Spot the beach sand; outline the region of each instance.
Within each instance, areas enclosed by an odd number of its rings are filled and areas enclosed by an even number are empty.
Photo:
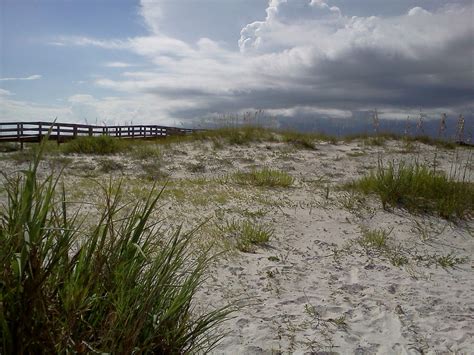
[[[246,220],[267,225],[274,231],[271,240],[249,252],[234,251],[221,255],[213,265],[194,302],[197,312],[233,303],[239,308],[218,330],[227,333],[213,352],[219,354],[337,353],[343,354],[474,354],[474,224],[472,220],[451,222],[434,215],[412,214],[401,208],[384,209],[376,196],[365,196],[342,189],[342,185],[366,174],[380,162],[401,161],[424,163],[448,172],[459,162],[466,164],[467,178],[473,181],[472,149],[446,150],[418,143],[408,150],[401,141],[388,141],[382,146],[369,145],[360,140],[344,143],[317,142],[315,150],[299,149],[283,142],[253,143],[247,146],[224,145],[216,147],[210,142],[179,143],[161,148],[163,154],[155,168],[169,180],[157,216],[165,226],[172,228],[181,224],[188,230],[205,221],[196,235],[200,245],[212,240],[226,246],[226,222]],[[97,192],[91,180],[106,181],[110,175],[123,179],[125,188],[135,200],[147,192],[152,183],[146,179],[143,162],[125,155],[106,157],[122,166],[108,174],[99,170],[104,157],[86,156],[71,156],[48,159],[40,166],[45,175],[53,165],[67,164],[63,178],[73,201],[97,201]],[[255,187],[236,184],[226,178],[238,171],[248,171],[265,167],[285,171],[294,178],[293,186],[286,188]],[[384,230],[393,256],[362,247],[360,239],[367,230]],[[0,163],[7,175],[25,166],[5,158]],[[397,267],[396,258],[406,258]],[[154,164],[149,162],[148,174]]]

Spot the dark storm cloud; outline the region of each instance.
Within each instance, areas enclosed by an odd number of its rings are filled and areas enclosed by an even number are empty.
[[[434,112],[468,110],[473,107],[474,88],[472,3],[459,1],[442,4],[438,1],[425,1],[426,8],[417,7],[415,1],[407,0],[388,7],[382,16],[371,16],[370,0],[359,1],[359,12],[366,8],[365,16],[351,16],[354,2],[313,0],[270,0],[260,19],[241,27],[238,51],[222,42],[214,41],[209,31],[212,24],[206,27],[210,37],[191,42],[166,34],[164,16],[171,5],[162,1],[142,0],[140,11],[151,35],[112,42],[81,39],[81,42],[113,50],[127,50],[144,57],[154,69],[147,71],[126,71],[118,78],[101,78],[95,81],[97,85],[127,94],[140,105],[160,105],[160,113],[170,118],[188,119],[221,113],[261,109],[288,117],[292,114],[342,117],[378,107],[399,117],[405,116],[401,112],[423,108]],[[174,12],[181,6],[191,22],[193,3],[173,2]],[[219,32],[219,20],[214,31]]]

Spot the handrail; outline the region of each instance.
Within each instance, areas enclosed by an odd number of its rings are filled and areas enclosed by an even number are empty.
[[[46,134],[50,129],[51,131],[49,138],[60,142],[82,136],[97,136],[106,135],[121,138],[144,138],[163,137],[175,135],[183,135],[198,131],[194,129],[155,125],[144,124],[103,126],[82,124],[38,121],[30,122],[0,122],[0,141],[35,142],[39,142]]]

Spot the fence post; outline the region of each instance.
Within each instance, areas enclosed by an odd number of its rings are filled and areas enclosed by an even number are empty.
[[[89,127],[88,134],[90,137],[91,135],[92,137],[93,133],[92,127]]]
[[[60,145],[60,124],[58,124],[60,123],[56,124],[56,128],[57,138],[56,136],[57,145]]]
[[[20,149],[23,150],[23,141],[21,139],[22,132],[23,130],[22,123],[17,123],[17,139],[20,143]]]
[[[73,137],[76,138],[77,136],[77,129],[78,129],[77,125],[74,125],[73,128]]]

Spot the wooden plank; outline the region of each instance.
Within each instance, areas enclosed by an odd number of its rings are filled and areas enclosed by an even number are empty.
[[[36,122],[0,122],[0,141],[40,141],[45,132],[52,131],[49,139],[54,140],[62,141],[75,138],[79,136],[95,136],[106,135],[124,138],[142,138],[165,137],[171,135],[178,135],[191,133],[197,130],[155,125],[139,125],[117,126],[103,126],[53,122],[47,122],[40,121]]]

